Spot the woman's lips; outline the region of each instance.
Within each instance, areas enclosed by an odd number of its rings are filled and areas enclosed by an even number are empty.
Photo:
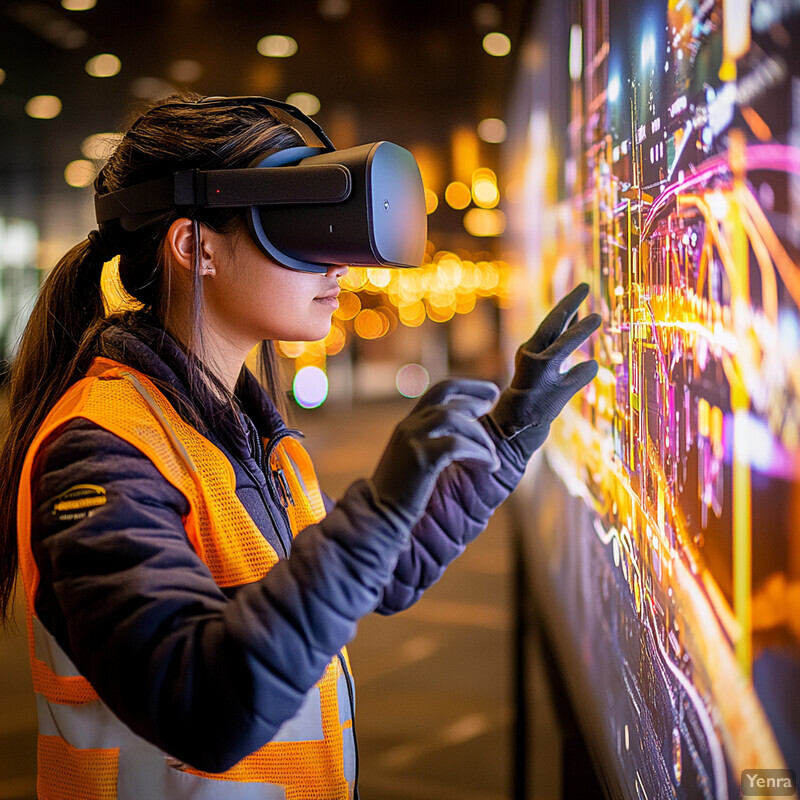
[[[314,301],[322,304],[334,310],[339,307],[338,296],[341,290],[337,287],[314,298]]]

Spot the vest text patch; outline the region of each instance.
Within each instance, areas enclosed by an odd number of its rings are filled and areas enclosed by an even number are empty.
[[[80,484],[72,487],[56,497],[50,513],[61,522],[75,521],[84,518],[92,513],[94,509],[106,503],[106,492],[104,488],[96,485],[88,484]]]

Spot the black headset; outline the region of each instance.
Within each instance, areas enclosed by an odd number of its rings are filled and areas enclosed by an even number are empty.
[[[417,162],[409,151],[388,141],[375,142],[337,151],[317,123],[290,104],[259,97],[213,97],[190,103],[173,104],[215,107],[247,104],[261,109],[297,130],[308,145],[270,152],[245,169],[187,170],[95,197],[96,218],[104,240],[119,240],[115,225],[129,232],[149,223],[154,213],[173,208],[248,208],[247,221],[251,236],[263,253],[282,266],[299,271],[323,273],[335,265],[402,267],[416,267],[422,264],[427,237],[427,219],[424,189]]]

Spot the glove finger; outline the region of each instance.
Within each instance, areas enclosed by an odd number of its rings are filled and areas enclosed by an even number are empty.
[[[552,309],[529,340],[523,345],[524,349],[531,352],[540,352],[548,347],[560,336],[576,313],[579,307],[589,294],[589,287],[587,283],[582,283],[577,286]]]
[[[494,449],[493,441],[481,423],[475,418],[447,409],[436,419],[435,423],[428,428],[426,436],[430,439],[445,438],[451,435],[457,435],[470,440],[483,447],[492,450]]]
[[[425,392],[414,407],[414,411],[427,406],[444,404],[457,397],[462,397],[482,400],[492,405],[497,400],[500,390],[493,382],[484,380],[472,379],[450,378],[436,383]]]
[[[550,421],[559,415],[565,406],[575,394],[585,387],[596,375],[598,371],[598,363],[593,359],[577,365],[565,373],[558,376],[558,380],[553,385],[543,403],[540,413],[546,420]]]
[[[440,470],[455,461],[482,465],[487,467],[491,472],[499,468],[500,462],[493,443],[489,439],[488,446],[480,445],[470,438],[457,434],[453,434],[431,440],[429,444],[429,453],[435,461]]]
[[[562,375],[562,379],[561,383],[562,387],[568,391],[570,397],[583,388],[596,377],[599,369],[598,361],[591,359],[576,365]]]
[[[569,328],[551,346],[541,353],[519,351],[514,376],[511,383],[512,388],[522,390],[529,389],[546,377],[549,382],[557,381],[563,362],[601,325],[601,317],[596,314],[591,314]]]
[[[543,355],[549,356],[556,367],[560,367],[564,360],[588,339],[600,326],[602,319],[599,314],[590,314],[577,323],[566,330],[547,350]]]
[[[492,399],[487,399],[463,396],[455,396],[448,399],[441,404],[441,408],[450,409],[472,419],[476,419],[486,413],[493,407],[496,397]]]

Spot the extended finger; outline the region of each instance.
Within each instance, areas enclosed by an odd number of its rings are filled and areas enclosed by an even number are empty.
[[[590,314],[579,322],[567,329],[542,355],[549,356],[555,366],[559,367],[564,360],[589,338],[593,332],[597,330],[602,322],[600,314]]]
[[[562,375],[561,384],[570,392],[570,397],[583,388],[596,377],[599,369],[598,361],[591,359],[576,365]]]
[[[589,294],[589,287],[587,283],[582,283],[577,286],[552,309],[531,338],[525,343],[524,347],[535,352],[544,350],[558,338],[576,313],[579,307]]]

